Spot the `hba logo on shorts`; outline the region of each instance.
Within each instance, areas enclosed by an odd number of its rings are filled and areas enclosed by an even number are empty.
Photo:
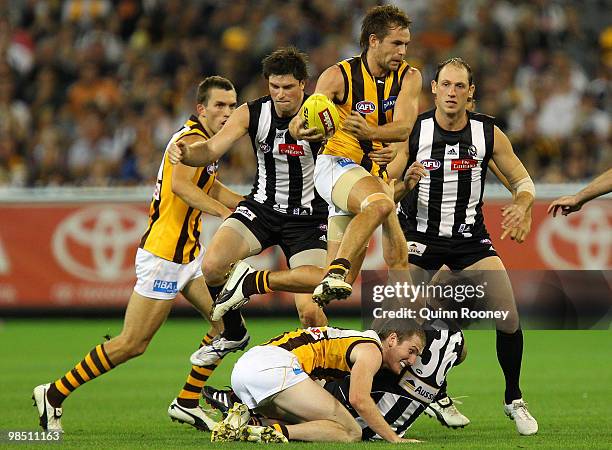
[[[172,294],[178,292],[177,286],[177,282],[175,281],[158,280],[154,280],[153,287],[153,292],[158,292]]]
[[[245,206],[238,206],[235,211],[235,213],[240,214],[252,221],[256,218],[256,215],[249,209]]]
[[[426,159],[421,161],[421,163],[424,167],[426,170],[430,171],[437,170],[441,165],[440,161],[432,159]]]
[[[342,167],[344,167],[351,164],[356,164],[352,159],[348,158],[342,158],[337,161],[337,165],[338,164]]]
[[[369,101],[361,101],[356,104],[356,110],[360,113],[365,114],[369,114],[373,113],[376,109],[376,105],[373,102]]]

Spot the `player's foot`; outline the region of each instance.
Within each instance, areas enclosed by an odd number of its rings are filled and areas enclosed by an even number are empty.
[[[288,439],[280,432],[271,426],[261,426],[247,425],[242,430],[240,440],[251,442],[274,443],[288,443]]]
[[[214,408],[218,410],[222,413],[223,417],[225,417],[231,408],[236,402],[237,398],[232,390],[224,390],[216,389],[212,387],[205,385],[202,390],[202,395],[205,401]]]
[[[221,319],[225,313],[231,309],[236,309],[248,302],[249,298],[244,296],[243,289],[243,281],[248,274],[256,271],[249,264],[243,261],[238,261],[230,271],[228,279],[218,297],[213,303],[212,320],[216,321]]]
[[[237,441],[241,439],[243,427],[246,427],[250,418],[250,413],[246,405],[240,403],[236,403],[229,411],[227,416],[212,429],[211,438],[211,442]]]
[[[215,363],[229,353],[236,351],[245,349],[249,342],[250,336],[247,331],[242,339],[236,341],[232,341],[220,336],[218,336],[208,345],[203,346],[191,355],[190,360],[193,365],[198,366],[207,366]]]
[[[352,292],[352,286],[344,280],[344,276],[335,273],[331,273],[326,276],[315,289],[312,297],[314,302],[322,307],[328,304],[333,299],[341,300],[349,297]]]
[[[512,401],[511,405],[505,404],[504,409],[505,414],[512,420],[514,420],[517,430],[522,435],[532,435],[538,433],[538,424],[535,418],[528,412],[526,401],[525,403],[522,398]]]
[[[433,402],[423,411],[428,415],[437,419],[444,426],[452,428],[462,428],[467,426],[471,421],[458,410],[450,397],[447,396],[443,398]]]
[[[34,406],[38,408],[40,426],[46,431],[57,431],[64,432],[61,423],[61,417],[63,412],[62,408],[53,407],[49,402],[47,395],[48,390],[51,385],[50,383],[46,384],[40,385],[34,388],[32,398],[34,401]]]
[[[198,406],[194,408],[187,408],[178,404],[178,400],[174,398],[168,409],[168,414],[172,421],[179,421],[177,422],[188,424],[201,431],[210,431],[217,423],[205,413],[202,407]]]

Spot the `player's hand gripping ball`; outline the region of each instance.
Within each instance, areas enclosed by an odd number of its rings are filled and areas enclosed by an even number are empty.
[[[337,110],[335,104],[322,94],[313,94],[305,101],[300,111],[300,115],[304,122],[304,129],[315,128],[324,135],[328,139],[337,131],[339,124],[339,115]]]

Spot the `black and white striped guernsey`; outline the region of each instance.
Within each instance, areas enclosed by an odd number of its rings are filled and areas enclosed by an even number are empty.
[[[315,159],[320,147],[320,143],[311,143],[307,141],[293,139],[288,130],[289,121],[294,117],[281,118],[277,115],[271,96],[266,96],[248,103],[250,117],[249,134],[257,160],[257,175],[251,193],[246,197],[284,214],[306,216],[326,216],[328,208],[326,202],[316,193],[314,185],[314,171]]]
[[[441,128],[435,121],[435,109],[419,115],[409,139],[409,156],[408,167],[416,160],[422,163],[428,172],[428,176],[421,179],[413,191],[400,202],[399,217],[406,234],[417,232],[436,237],[452,238],[459,237],[478,237],[487,233],[482,212],[482,199],[488,163],[492,155],[494,142],[494,118],[481,114],[468,112],[468,123],[461,131],[448,131]]]
[[[458,363],[464,346],[464,335],[457,325],[443,320],[435,319],[424,324],[427,343],[423,352],[413,366],[406,367],[399,376],[385,369],[378,371],[372,383],[371,396],[383,418],[399,436],[403,436],[406,431],[438,394],[444,383],[449,370]],[[350,376],[341,381],[328,383],[324,386],[336,398],[347,407],[362,429],[362,440],[381,439],[357,413],[349,402]]]

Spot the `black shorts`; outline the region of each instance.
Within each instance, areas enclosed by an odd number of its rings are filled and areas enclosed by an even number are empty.
[[[254,235],[261,245],[262,250],[275,245],[280,246],[287,260],[288,265],[291,257],[305,250],[318,249],[327,250],[327,216],[295,215],[280,213],[269,207],[260,204],[252,200],[247,199],[239,203],[234,213],[230,216],[244,224]]]
[[[487,257],[498,255],[493,246],[488,234],[484,234],[477,237],[465,238],[445,238],[429,236],[423,233],[414,232],[407,235],[409,258],[409,263],[430,271],[437,271],[444,265],[448,266],[451,270],[462,270],[471,265]]]

